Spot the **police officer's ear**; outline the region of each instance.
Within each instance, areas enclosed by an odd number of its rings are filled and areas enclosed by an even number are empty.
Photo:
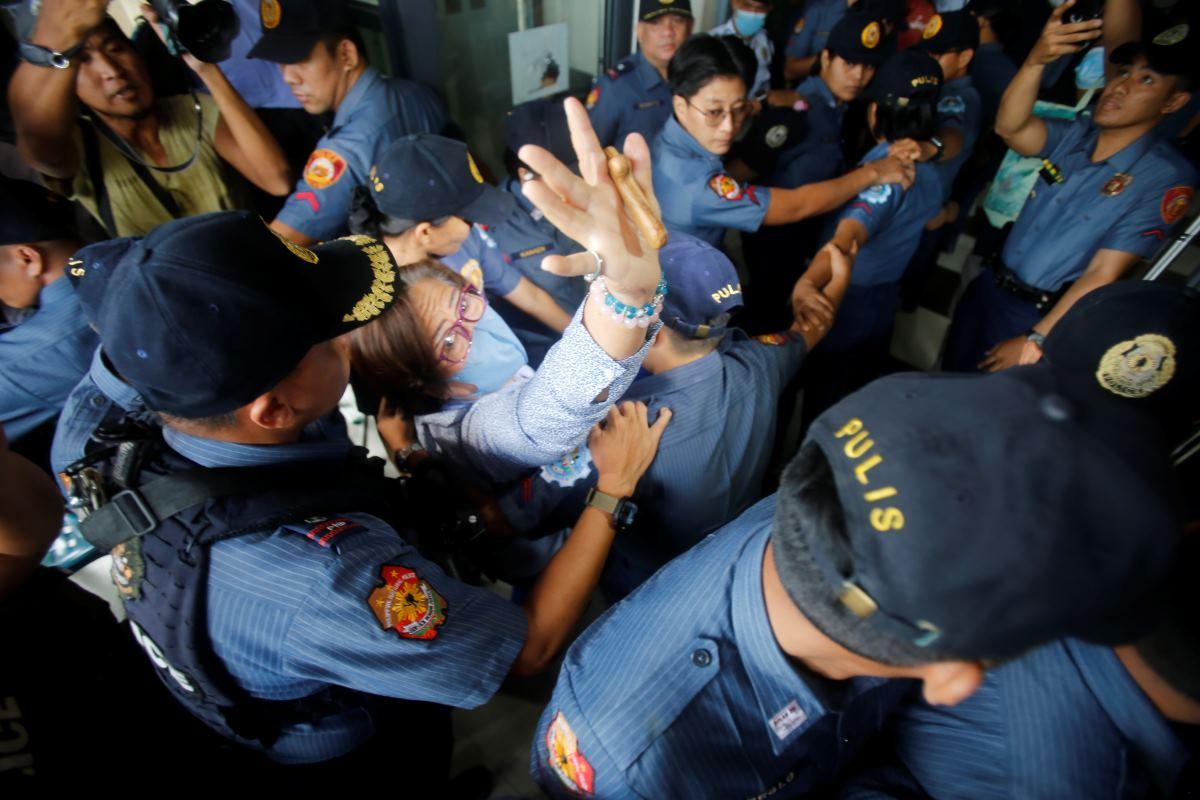
[[[1182,88],[1188,84],[1182,82],[1183,78],[1175,78],[1180,82],[1177,89],[1168,98],[1161,111],[1162,115],[1165,116],[1180,110],[1190,102],[1193,93],[1188,89]]]
[[[245,407],[245,411],[250,421],[261,428],[272,431],[289,429],[295,427],[300,417],[295,408],[287,402],[286,397],[272,390],[262,394]]]
[[[681,95],[672,95],[672,103],[675,116],[679,120],[683,120],[686,114],[688,103],[687,99]]]
[[[958,661],[947,661],[928,664],[915,668],[916,676],[923,681],[923,695],[926,701],[933,705],[955,705],[966,699],[978,689],[984,679],[984,670],[980,662]]]
[[[41,251],[34,245],[20,244],[13,246],[13,254],[19,263],[21,277],[30,281],[39,281],[46,272],[46,264]]]
[[[960,70],[967,70],[974,59],[976,52],[974,48],[959,51],[958,56],[958,66]]]
[[[334,55],[334,59],[338,66],[348,71],[353,71],[360,65],[362,58],[357,46],[348,38],[342,38],[337,44]]]
[[[816,74],[823,74],[827,75],[832,61],[832,55],[828,49],[822,49],[819,55],[820,72]]]

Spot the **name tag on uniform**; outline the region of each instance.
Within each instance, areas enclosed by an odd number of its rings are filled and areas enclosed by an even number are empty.
[[[517,260],[527,258],[545,253],[550,249],[550,245],[545,244],[510,254],[510,260]]]
[[[636,104],[635,108],[639,110],[658,107],[662,105],[661,99],[641,102]]]
[[[784,740],[807,720],[807,715],[801,708],[796,700],[792,700],[788,704],[773,715],[770,721],[771,728],[780,740]]]

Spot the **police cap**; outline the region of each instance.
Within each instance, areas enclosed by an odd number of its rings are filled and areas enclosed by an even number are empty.
[[[434,134],[413,134],[394,141],[369,173],[369,189],[377,207],[387,215],[404,220],[434,220],[454,215],[473,223],[495,226],[505,222],[516,205],[511,195],[487,184],[464,143]]]
[[[564,106],[560,99],[546,98],[522,103],[506,113],[504,124],[504,144],[516,154],[522,146],[529,144],[544,148],[571,169],[577,164],[577,157],[572,145]]]
[[[897,25],[905,20],[907,15],[907,5],[906,0],[862,0],[856,7],[867,13],[892,24]]]
[[[929,54],[909,49],[892,56],[879,68],[874,78],[867,88],[866,93],[869,97],[882,105],[904,108],[914,105],[936,105],[944,79],[941,67]]]
[[[641,0],[639,5],[638,20],[644,22],[652,20],[666,14],[676,14],[691,19],[693,18],[690,0]]]
[[[1072,402],[1055,373],[1025,367],[984,376],[906,374],[884,378],[839,402],[815,421],[806,440],[819,447],[828,460],[845,522],[844,537],[821,526],[797,524],[805,515],[803,460],[794,461],[782,478],[773,531],[773,550],[782,583],[799,609],[827,636],[857,654],[892,665],[911,665],[942,660],[993,660],[1010,658],[1051,639],[1068,636],[1109,644],[1128,642],[1147,631],[1154,621],[1154,594],[1171,567],[1181,526],[1167,449],[1158,429],[1140,416],[1116,404],[1095,405]]]
[[[688,234],[671,230],[669,241],[658,253],[663,276],[671,288],[663,300],[661,318],[663,323],[686,338],[699,339],[715,338],[724,335],[727,324],[709,324],[716,318],[733,312],[743,306],[743,302],[740,280],[733,264],[725,254],[708,243]]]
[[[1200,395],[1200,293],[1160,282],[1131,280],[1110,284],[1091,291],[1072,306],[1046,337],[1041,365],[1053,369],[1068,377],[1081,400],[1120,401],[1162,425],[1169,435],[1185,431],[1198,415],[1196,400]]]
[[[391,305],[397,266],[385,245],[367,236],[352,236],[304,248],[273,232],[260,218],[248,212],[219,212],[164,223],[146,236],[112,240],[80,250],[68,272],[77,289],[89,297],[87,308],[100,334],[102,346],[115,369],[143,397],[149,409],[185,418],[201,418],[234,411],[273,387],[293,371],[313,346],[346,333],[373,319]]]
[[[0,177],[0,245],[23,244],[46,241],[78,239],[72,204],[64,198],[37,184],[27,181]]]
[[[884,36],[882,20],[880,16],[855,9],[851,9],[831,29],[825,47],[831,53],[850,63],[859,63],[877,67],[882,63],[885,57]]]
[[[1120,65],[1129,64],[1139,55],[1144,56],[1150,68],[1163,75],[1184,75],[1194,80],[1200,74],[1195,49],[1200,41],[1200,27],[1196,18],[1185,21],[1180,21],[1161,30],[1148,33],[1142,41],[1131,41],[1119,46],[1113,50],[1109,58],[1112,63]]]
[[[941,54],[978,48],[980,41],[979,23],[976,17],[968,11],[961,10],[935,14],[927,23],[922,35],[921,49],[931,54]]]
[[[283,64],[292,64],[307,60],[317,42],[325,35],[351,31],[353,27],[345,0],[260,0],[260,18],[263,34],[246,56]]]

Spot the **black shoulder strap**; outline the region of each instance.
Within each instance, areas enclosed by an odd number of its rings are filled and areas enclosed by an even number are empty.
[[[98,147],[98,142],[95,132],[87,120],[80,120],[80,127],[87,171],[92,185],[101,221],[109,235],[114,237],[118,235],[114,219],[110,200],[104,178]]]

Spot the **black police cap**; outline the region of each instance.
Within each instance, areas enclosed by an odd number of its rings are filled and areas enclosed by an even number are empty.
[[[470,222],[494,226],[505,222],[515,207],[515,200],[507,193],[487,184],[464,143],[434,134],[414,134],[394,141],[370,170],[368,187],[377,207],[388,216],[411,221],[433,220],[452,215],[459,216]]]
[[[64,198],[37,184],[27,181],[0,177],[0,245],[23,244],[46,241],[78,239],[72,204]]]
[[[922,35],[920,46],[922,50],[934,54],[941,54],[970,49],[977,49],[980,42],[979,24],[977,18],[968,11],[961,10],[936,14],[928,21]]]
[[[878,103],[895,107],[908,107],[914,105],[936,105],[944,79],[941,67],[929,54],[910,49],[895,54],[882,64],[865,93]]]
[[[881,379],[838,403],[814,422],[807,438],[827,456],[845,520],[845,538],[804,525],[801,460],[790,465],[781,483],[771,544],[781,580],[798,609],[832,640],[867,658],[898,666],[952,660],[1009,659],[1054,638],[1073,636],[1110,645],[1131,641],[1153,626],[1156,590],[1170,569],[1182,527],[1167,446],[1156,426],[1119,405],[1075,402],[1053,371],[1018,367],[985,376],[903,374]]]
[[[858,9],[851,9],[831,29],[825,47],[831,54],[851,63],[859,63],[877,67],[885,60],[884,33],[881,17]]]
[[[119,239],[90,246],[77,253],[68,272],[101,336],[102,347],[115,369],[143,397],[149,409],[185,418],[201,418],[234,411],[273,387],[292,372],[312,347],[373,320],[392,304],[397,266],[385,245],[367,236],[351,236],[306,248],[286,240],[248,212],[219,212],[165,223],[144,237]]]
[[[643,22],[652,20],[666,14],[675,14],[692,19],[693,15],[691,8],[690,0],[641,0],[639,5],[638,20]]]
[[[1184,75],[1194,80],[1200,75],[1200,68],[1195,50],[1200,42],[1200,25],[1195,18],[1188,21],[1177,22],[1164,29],[1150,33],[1141,41],[1131,41],[1115,48],[1108,59],[1113,63],[1120,65],[1129,64],[1139,55],[1144,56],[1151,69],[1163,75]]]
[[[504,120],[504,144],[516,154],[526,144],[540,146],[547,150],[561,162],[571,168],[578,163],[572,144],[564,106],[561,99],[545,98],[531,101],[518,105],[507,113]]]
[[[856,8],[885,21],[896,25],[904,21],[907,15],[907,5],[906,0],[860,0]]]
[[[313,48],[323,35],[349,32],[353,27],[346,0],[260,0],[260,17],[262,36],[246,56],[284,64],[298,63],[307,59]]]

